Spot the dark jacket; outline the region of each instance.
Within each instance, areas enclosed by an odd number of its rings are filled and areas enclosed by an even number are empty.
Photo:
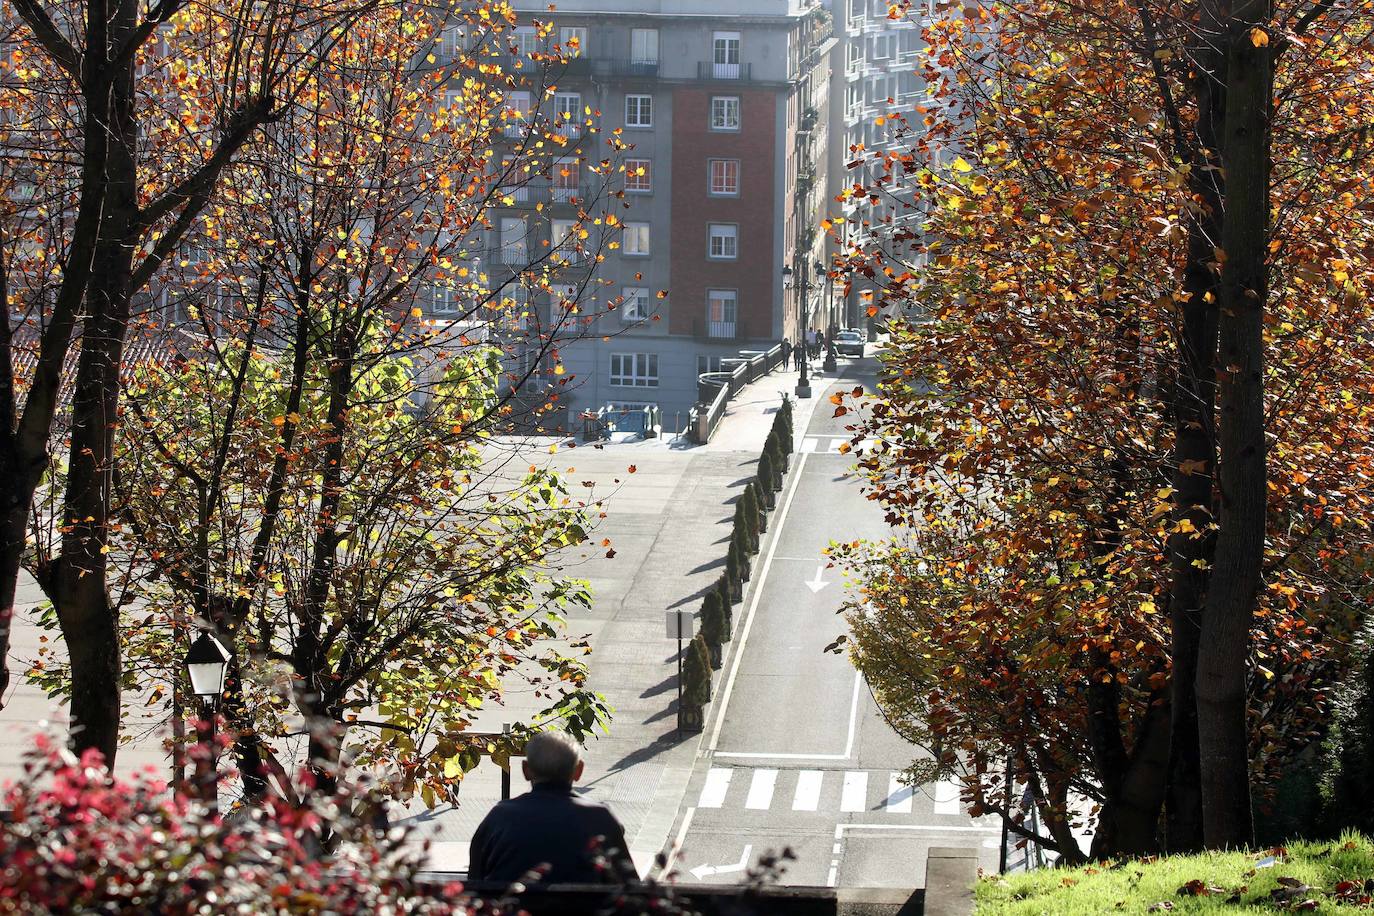
[[[637,879],[621,824],[605,806],[583,799],[573,792],[571,785],[537,784],[528,793],[498,803],[485,817],[471,840],[468,878],[472,881],[513,882],[524,878],[531,870],[544,866],[542,883],[610,883]],[[597,867],[595,859],[604,859],[604,866]]]

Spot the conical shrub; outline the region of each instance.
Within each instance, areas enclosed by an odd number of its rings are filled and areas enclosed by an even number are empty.
[[[732,542],[731,547],[734,553],[739,571],[741,583],[750,581],[752,571],[749,557],[751,552],[750,547],[750,538],[746,527],[741,526],[734,529],[732,536]]]
[[[716,590],[725,619],[725,628],[722,636],[723,642],[731,641],[733,624],[732,613],[733,595],[727,577],[723,576],[717,581]]]
[[[741,499],[744,504],[744,512],[750,537],[750,550],[751,554],[758,554],[760,547],[760,535],[766,528],[766,517],[762,512],[756,493],[755,481],[750,480]]]
[[[701,709],[709,703],[712,696],[710,651],[702,634],[698,633],[689,644],[684,661],[683,686],[683,705]]]
[[[720,599],[716,592],[712,590],[705,598],[701,614],[700,636],[704,639],[709,650],[711,668],[720,668],[722,661],[722,644],[725,640],[726,630],[725,621],[720,604]]]
[[[771,456],[766,450],[761,456],[759,460],[757,480],[765,497],[767,507],[771,509],[775,507],[775,499],[773,495],[777,490],[776,481],[776,475]]]

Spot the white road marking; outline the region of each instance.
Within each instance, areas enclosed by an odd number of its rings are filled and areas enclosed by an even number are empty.
[[[939,833],[1000,833],[1000,827],[962,826],[918,825],[898,824],[845,824],[837,826],[837,831],[846,831],[859,829],[917,831]]]
[[[825,567],[825,563],[818,563],[815,574],[812,580],[804,582],[814,594],[818,594],[820,590],[832,583],[821,578]]]
[[[778,774],[778,769],[758,769],[753,772],[751,784],[745,804],[745,809],[767,810],[771,805]]]
[[[823,780],[824,772],[819,770],[803,770],[798,772],[798,780],[791,809],[798,811],[817,811]]]
[[[743,852],[739,862],[716,866],[703,865],[691,869],[690,873],[699,880],[704,877],[744,871],[747,866],[750,853],[753,846],[746,844],[743,848]]]
[[[662,870],[656,877],[660,877],[671,873],[677,858],[683,846],[695,812],[695,807],[688,807],[685,813],[677,834],[665,858]]]
[[[942,779],[935,783],[934,794],[934,813],[941,815],[960,815],[959,792],[958,786],[950,780]]]
[[[800,451],[803,453],[812,453],[816,451],[819,440],[813,437],[806,437],[802,440]]]
[[[708,751],[714,752],[718,746],[720,734],[743,656],[745,647],[773,560],[788,513],[804,471],[807,455],[803,454],[798,457],[790,486],[773,523],[780,534],[773,537],[768,552],[756,574],[758,580],[754,585],[753,593],[744,622],[733,649],[730,670],[720,694],[716,717],[707,747]]]
[[[722,806],[728,790],[733,772],[733,768],[722,768],[712,767],[709,771],[698,802],[698,808],[718,808]]]
[[[845,773],[842,792],[841,807],[841,812],[857,812],[865,810],[866,804],[868,775],[867,771],[849,771]]]
[[[901,774],[893,772],[889,778],[889,784],[888,795],[884,802],[884,808],[887,813],[910,813],[913,808],[913,800],[914,790],[911,786],[902,784],[900,780]]]
[[[824,754],[781,752],[715,752],[712,756],[722,758],[806,760],[847,760],[851,758],[856,736],[859,700],[863,683],[862,676],[856,672],[851,698],[850,711],[846,743],[844,752],[839,754]]]

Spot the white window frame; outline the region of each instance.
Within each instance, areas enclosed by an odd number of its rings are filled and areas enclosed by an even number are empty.
[[[516,56],[522,59],[538,51],[539,37],[536,27],[529,25],[515,27],[511,34],[511,43],[516,49]]]
[[[562,128],[570,137],[577,137],[581,135],[582,127],[582,111],[583,107],[581,94],[577,92],[555,92],[553,101],[555,121],[561,120],[565,122]]]
[[[630,59],[632,64],[649,65],[657,65],[659,61],[659,34],[658,29],[633,28],[631,32],[631,54]]]
[[[717,131],[736,132],[740,130],[742,125],[741,97],[737,96],[711,96],[710,121],[710,130]],[[729,116],[733,113],[733,119]]]
[[[462,309],[462,291],[451,286],[436,284],[430,287],[430,312],[434,315],[455,315],[460,313]]]
[[[712,61],[714,65],[732,65],[737,68],[741,61],[741,33],[737,31],[714,31],[712,38]]]
[[[624,352],[609,354],[609,385],[617,387],[646,388],[657,388],[659,383],[658,355],[654,353],[644,353]]]
[[[625,95],[624,123],[627,128],[645,129],[653,127],[653,98],[652,94],[633,93]]]
[[[563,56],[570,58],[587,56],[588,29],[584,26],[561,26],[559,32],[559,43]],[[573,37],[577,39],[577,48],[570,47],[570,41]]]
[[[625,163],[625,192],[633,194],[648,194],[653,192],[653,164],[651,159],[645,158],[626,158]],[[634,174],[641,166],[644,170],[645,174],[641,176]],[[646,186],[638,186],[641,182]]]
[[[650,290],[646,287],[623,287],[621,292],[622,302],[620,309],[622,320],[626,322],[634,322],[646,320],[650,317]]]
[[[502,216],[500,223],[500,243],[499,256],[502,263],[507,264],[524,264],[528,257],[528,223],[524,217]],[[518,232],[518,238],[512,238],[512,234]]]
[[[737,260],[739,256],[739,232],[738,225],[733,223],[709,223],[708,228],[708,246],[707,257],[711,260]]]
[[[555,218],[550,221],[550,243],[551,249],[558,252],[569,262],[579,262],[582,258],[582,252],[578,251],[577,247],[579,243],[577,226],[579,221],[573,218]]]
[[[572,157],[558,158],[553,164],[550,182],[552,199],[556,202],[567,202],[580,195],[581,175],[581,164],[579,159]],[[568,177],[563,175],[564,170],[568,172]]]
[[[738,197],[740,193],[740,182],[741,160],[737,159],[712,158],[708,160],[708,195],[719,197]],[[718,188],[717,184],[717,166],[723,167],[722,176],[727,178],[730,164],[733,164],[733,190],[724,181]]]
[[[508,136],[521,136],[530,129],[530,113],[533,109],[533,98],[531,92],[524,90],[513,90],[506,93],[504,105],[504,109],[509,112],[518,112],[522,117],[509,117],[505,122],[504,133]]]
[[[649,257],[652,252],[652,243],[650,223],[646,222],[625,222],[621,248],[623,255],[634,257]],[[639,245],[641,231],[644,246]]]

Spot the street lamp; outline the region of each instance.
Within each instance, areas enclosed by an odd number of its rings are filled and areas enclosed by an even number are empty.
[[[805,306],[808,284],[806,263],[803,258],[799,263],[801,278],[800,288],[797,303],[798,318],[797,323],[800,333],[798,344],[799,380],[794,392],[798,398],[811,398],[811,390],[808,378],[809,361],[807,351],[807,335]],[[782,271],[785,281],[791,278],[793,272],[791,266],[783,266]]]
[[[184,663],[192,689],[200,704],[197,728],[197,741],[199,748],[196,764],[198,788],[202,799],[213,809],[217,807],[217,776],[215,762],[216,713],[224,687],[231,656],[225,646],[208,632],[203,631],[189,647]]]

